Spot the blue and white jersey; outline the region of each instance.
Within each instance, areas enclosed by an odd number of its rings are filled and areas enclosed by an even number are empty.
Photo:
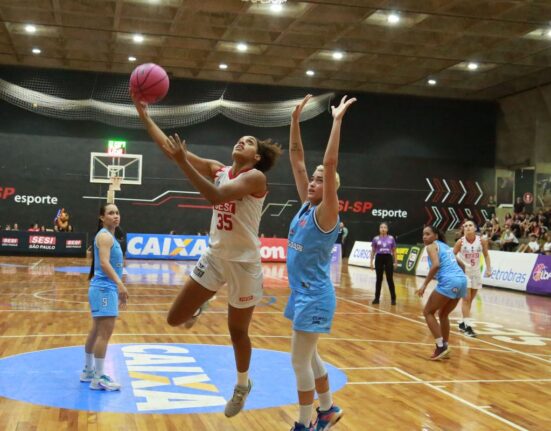
[[[318,225],[315,215],[316,206],[311,206],[309,202],[306,202],[292,220],[288,236],[287,267],[288,277],[291,290],[307,294],[322,294],[334,289],[330,277],[330,264],[332,250],[338,235],[338,219],[334,228],[326,233]]]
[[[452,248],[440,240],[435,241],[438,246],[438,255],[440,263],[440,266],[435,278],[438,282],[445,284],[445,281],[452,278],[461,277],[465,277],[465,275],[458,263]],[[433,266],[429,256],[428,261],[429,269]]]
[[[110,252],[110,263],[120,279],[122,279],[123,269],[123,254],[119,243],[113,235],[106,229],[102,228],[96,235],[94,239],[94,276],[91,280],[91,285],[112,287],[116,289],[116,283],[104,273],[101,267],[99,255],[99,249],[97,245],[97,238],[100,233],[106,233],[112,236],[113,240],[113,245]]]

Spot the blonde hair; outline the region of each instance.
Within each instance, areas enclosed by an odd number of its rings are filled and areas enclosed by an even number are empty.
[[[336,189],[338,190],[340,186],[340,176],[338,172],[336,172],[336,179],[335,177],[336,183]],[[324,166],[322,165],[318,165],[316,168],[316,170],[318,170],[322,172],[324,172]]]

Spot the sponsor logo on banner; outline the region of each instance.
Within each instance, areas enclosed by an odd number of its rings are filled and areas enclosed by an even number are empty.
[[[287,238],[260,238],[261,245],[260,249],[260,253],[262,262],[285,262],[287,257]]]
[[[19,243],[19,239],[17,238],[13,238],[5,237],[3,238],[2,239],[2,246],[7,247],[18,247]]]
[[[396,248],[397,266],[395,271],[402,273],[413,273],[420,253],[420,247],[408,245],[398,244]]]
[[[370,201],[361,201],[339,200],[339,212],[344,213],[362,213],[360,214],[371,213],[372,217],[377,217],[382,219],[395,218],[407,218],[408,214],[406,210],[400,209],[374,208],[374,203]]]
[[[169,235],[137,234],[131,233],[127,235],[127,250],[126,257],[131,258],[163,259],[186,260],[197,260],[208,247],[208,237],[204,236],[185,236]]]
[[[58,198],[54,196],[46,195],[34,195],[16,194],[16,188],[11,186],[0,186],[0,200],[6,200],[10,199],[17,203],[28,205],[26,206],[37,204],[54,205],[58,205]]]
[[[31,235],[29,238],[29,249],[51,250],[55,250],[56,240],[55,236]]]
[[[527,285],[527,291],[531,293],[540,294],[551,295],[551,256],[539,255],[537,259]]]
[[[483,283],[490,286],[501,287],[522,291],[526,291],[528,282],[532,274],[532,270],[538,256],[535,254],[524,254],[505,252],[491,250],[489,251],[491,262],[492,272],[490,277],[486,277],[483,272]]]
[[[81,248],[82,246],[82,240],[66,240],[66,248]]]
[[[368,267],[370,262],[371,256],[371,242],[356,241],[353,247],[349,257],[348,264],[351,265],[361,266]]]

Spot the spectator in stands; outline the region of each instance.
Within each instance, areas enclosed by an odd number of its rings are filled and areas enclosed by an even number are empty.
[[[43,224],[40,228],[40,232],[46,232],[46,229],[44,225]]]
[[[514,212],[518,214],[524,212],[525,205],[521,197],[517,197],[514,206]]]
[[[489,197],[487,206],[491,208],[495,208],[497,204],[497,203],[495,199],[494,195],[490,195]]]
[[[518,249],[517,252],[526,253],[538,253],[540,249],[540,245],[535,234],[530,234],[529,237],[530,241],[526,244],[522,244]]]
[[[514,251],[518,245],[519,243],[518,239],[510,228],[506,228],[500,239],[500,246],[501,250],[506,251]]]
[[[38,223],[33,223],[35,224],[31,224],[28,230],[30,232],[39,232],[40,230],[39,225],[38,227]]]
[[[492,218],[491,222],[491,226],[490,237],[491,241],[497,241],[500,239],[501,233],[501,228],[498,221],[497,217],[494,215]]]
[[[551,255],[551,233],[549,230],[546,234],[546,241],[543,246],[542,249],[542,253],[545,255]]]
[[[12,229],[11,225],[9,224],[6,225],[4,230],[9,231],[13,230]]]
[[[18,223],[14,223],[12,229],[14,231],[19,231],[19,228]]]

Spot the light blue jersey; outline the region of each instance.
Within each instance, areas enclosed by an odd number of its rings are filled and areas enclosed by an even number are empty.
[[[101,229],[96,235],[94,242],[94,275],[90,282],[89,293],[89,301],[92,314],[93,317],[114,317],[118,316],[118,289],[115,282],[105,274],[101,267],[99,255],[99,249],[96,243],[98,234],[105,232],[113,237],[113,245],[110,251],[110,263],[120,279],[122,279],[123,269],[123,254],[120,245],[114,236],[106,229]]]
[[[441,241],[437,240],[436,243],[438,247],[439,269],[435,276],[438,283],[435,289],[437,292],[452,299],[464,297],[466,293],[467,279],[464,272],[459,265],[451,247]],[[428,261],[429,268],[432,268],[432,262],[429,256]]]
[[[336,298],[334,288],[330,278],[330,264],[332,250],[338,235],[338,220],[332,231],[324,232],[318,225],[315,216],[316,206],[312,206],[307,202],[301,208],[291,223],[288,239],[287,264],[287,270],[291,293],[284,313],[285,317],[293,321],[293,330],[317,333],[326,333],[330,332],[336,305]]]
[[[287,268],[290,286],[293,291],[299,291],[303,293],[318,294],[333,290],[333,286],[330,277],[330,264],[332,250],[338,235],[338,219],[334,229],[325,233],[318,225],[315,216],[316,207],[306,202],[291,222],[288,239]]]

